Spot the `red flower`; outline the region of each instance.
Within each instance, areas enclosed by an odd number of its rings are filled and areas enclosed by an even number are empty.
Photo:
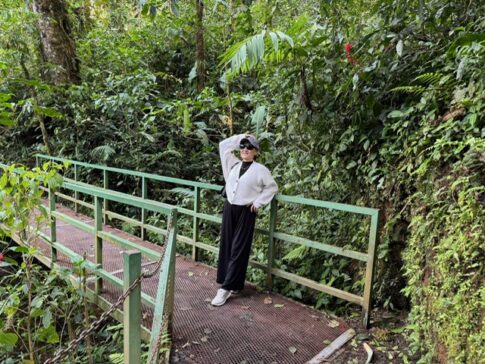
[[[357,64],[358,63],[357,60],[352,57],[351,54],[353,47],[353,45],[349,42],[347,42],[344,46],[344,47],[346,54],[346,59],[347,59],[349,63],[353,64]]]
[[[4,255],[0,253],[0,262],[4,260]]]
[[[351,43],[347,42],[344,46],[344,48],[347,54],[350,55],[351,52],[353,47]]]

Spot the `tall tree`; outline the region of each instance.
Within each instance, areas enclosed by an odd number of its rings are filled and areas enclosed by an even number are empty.
[[[205,86],[205,61],[204,38],[203,20],[204,10],[204,4],[202,0],[196,0],[196,10],[197,14],[196,25],[196,62],[197,84],[197,89],[199,92],[203,90]]]
[[[65,2],[64,0],[35,0],[33,3],[33,11],[39,15],[38,25],[41,42],[41,53],[44,63],[52,67],[47,67],[42,76],[45,80],[57,85],[76,83],[80,83],[79,68],[79,63],[76,57],[75,44],[71,36],[71,28]]]

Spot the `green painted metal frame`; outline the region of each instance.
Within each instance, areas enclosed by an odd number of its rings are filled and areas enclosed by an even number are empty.
[[[141,364],[141,311],[142,307],[141,302],[141,283],[136,287],[123,303],[124,321],[123,319],[124,342],[124,359],[125,363],[136,364]],[[136,250],[123,251],[123,269],[124,273],[123,278],[123,291],[126,292],[132,284],[141,274],[141,253]]]
[[[174,301],[175,281],[175,265],[164,264],[161,268],[154,313],[153,318],[150,342],[150,349],[147,364],[158,364],[159,348],[166,344],[162,342],[164,331],[171,331],[172,327]],[[173,213],[170,217],[172,228],[170,231],[168,241],[174,243],[168,245],[165,254],[168,257],[167,262],[176,259],[176,245],[175,245],[177,234],[177,215]]]
[[[361,305],[363,313],[363,325],[367,328],[369,324],[372,299],[372,285],[374,273],[376,247],[378,242],[378,236],[379,210],[365,207],[306,198],[298,196],[289,196],[279,194],[271,201],[269,229],[255,229],[259,233],[268,236],[268,264],[264,265],[258,262],[250,261],[252,265],[267,271],[267,288],[272,289],[273,276],[283,278],[340,298]],[[296,204],[363,215],[370,217],[370,226],[368,247],[365,253],[346,249],[284,233],[276,230],[277,214],[279,204]],[[366,266],[364,288],[364,295],[360,296],[322,284],[274,267],[274,244],[277,239],[288,243],[299,244],[333,254],[364,262]],[[219,216],[210,215],[200,212],[201,190],[219,191],[221,186],[212,184],[156,175],[147,173],[82,162],[38,154],[35,158],[61,162],[69,162],[74,166],[75,170],[81,167],[103,171],[103,176],[109,172],[142,178],[142,201],[147,201],[146,182],[150,180],[175,184],[194,188],[194,209],[177,207],[178,213],[193,217],[193,232],[192,237],[178,235],[177,239],[182,242],[193,246],[192,257],[198,259],[199,249],[217,253],[219,249],[198,241],[199,237],[199,226],[201,221],[207,221],[220,224],[222,220]],[[123,219],[141,227],[145,238],[145,230],[157,228],[146,224],[145,208],[142,207],[142,221],[128,218]],[[121,217],[111,212],[104,210],[107,216]],[[77,203],[81,203],[77,196],[73,196]],[[78,190],[79,193],[85,193],[84,191]],[[164,204],[168,208],[173,206]],[[115,195],[120,193],[112,191]]]
[[[158,312],[162,318],[172,319],[173,311],[175,264],[175,247],[177,235],[177,209],[169,205],[136,197],[107,189],[107,183],[101,188],[77,182],[67,179],[61,187],[74,192],[75,197],[69,199],[77,205],[82,203],[78,199],[80,193],[89,195],[94,198],[94,204],[83,204],[94,209],[95,221],[94,227],[75,219],[56,210],[57,197],[71,197],[49,190],[50,236],[40,231],[36,232],[40,238],[50,244],[52,252],[51,258],[41,258],[42,263],[48,262],[51,267],[56,265],[57,253],[60,252],[74,260],[83,260],[81,256],[65,246],[57,240],[57,220],[61,220],[86,232],[93,234],[95,247],[95,262],[85,261],[85,268],[94,273],[96,277],[93,301],[97,303],[101,302],[102,285],[104,280],[115,286],[126,290],[129,286],[141,273],[141,256],[145,255],[151,259],[159,260],[162,256],[158,252],[144,247],[112,234],[102,231],[103,220],[107,219],[107,207],[110,200],[168,215],[169,237],[161,265],[159,286],[161,291],[157,292],[156,300],[141,291],[141,287],[136,288],[124,303],[123,318],[125,335],[125,363],[136,364],[141,363],[141,351],[140,342],[142,334],[147,338],[146,329],[141,327],[141,307],[142,303]],[[103,269],[102,259],[103,239],[109,240],[127,249],[136,249],[124,253],[124,281]],[[159,332],[156,328],[163,326],[158,323],[155,327],[155,333]],[[121,320],[120,311],[115,318]],[[36,163],[39,164],[40,158],[36,156]],[[23,240],[14,238],[19,244]],[[104,181],[107,181],[107,174],[104,174]],[[0,163],[0,167],[8,167],[4,164]],[[166,234],[167,230],[158,229]],[[105,308],[110,303],[105,302]],[[167,327],[172,327],[167,322]]]

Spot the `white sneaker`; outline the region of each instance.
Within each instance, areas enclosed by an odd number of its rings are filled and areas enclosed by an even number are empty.
[[[231,295],[231,292],[222,288],[218,289],[218,290],[216,295],[212,301],[211,304],[215,306],[220,306],[224,305],[227,300]]]
[[[242,291],[238,290],[232,290],[230,291],[232,295],[237,295]]]

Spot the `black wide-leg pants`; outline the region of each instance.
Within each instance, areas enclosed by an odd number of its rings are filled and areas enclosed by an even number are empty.
[[[222,288],[229,290],[243,290],[245,279],[251,248],[255,226],[256,214],[250,211],[250,207],[246,206],[232,205],[226,200],[224,206],[222,221],[221,236],[217,276],[217,283],[222,284]]]

